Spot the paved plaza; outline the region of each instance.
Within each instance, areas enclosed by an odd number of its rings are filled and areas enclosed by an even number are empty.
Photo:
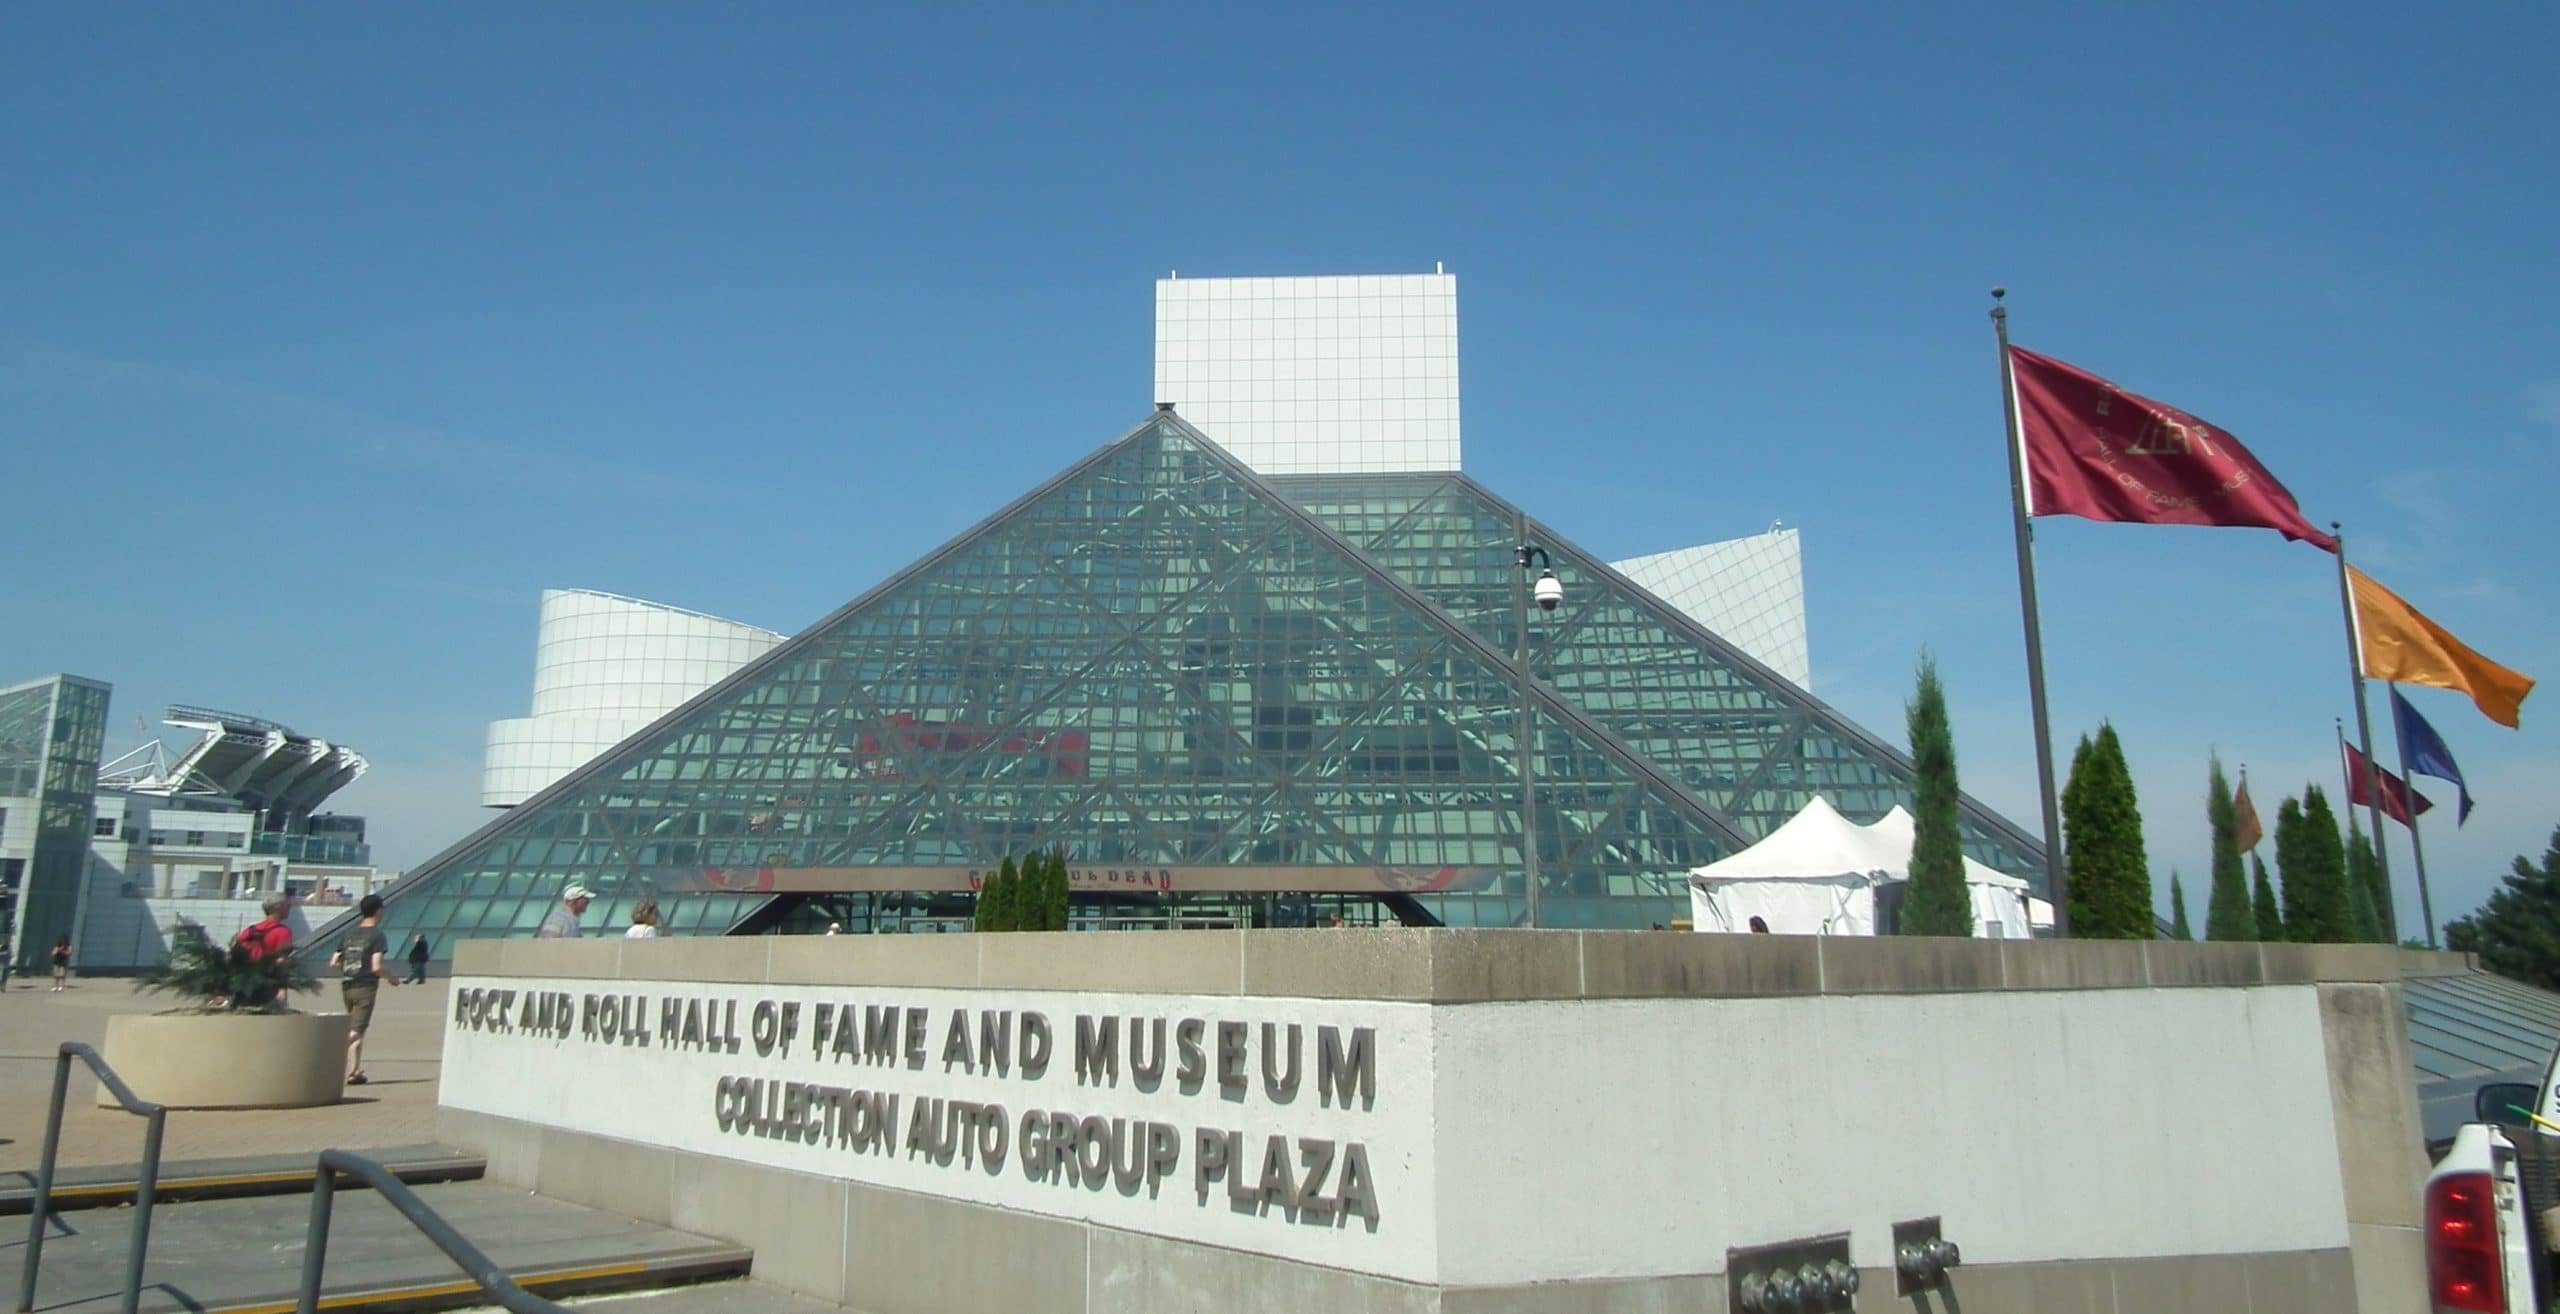
[[[164,1159],[171,1160],[416,1144],[435,1140],[444,982],[383,990],[367,1046],[368,1085],[349,1088],[339,1104],[322,1108],[243,1111],[173,1111],[168,1115]],[[0,993],[0,1173],[33,1173],[40,1154],[57,1046],[67,1039],[102,1047],[108,1019],[118,1014],[159,1012],[177,1005],[176,997],[143,993],[126,979],[75,980],[63,993],[51,992],[49,978],[14,977]],[[128,1114],[94,1107],[95,1081],[76,1063],[59,1156],[63,1164],[131,1163],[140,1159],[143,1121]],[[337,986],[333,982],[293,1000],[303,1011],[338,1011]]]

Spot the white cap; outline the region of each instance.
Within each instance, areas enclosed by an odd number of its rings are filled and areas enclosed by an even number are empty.
[[[593,893],[582,884],[573,882],[565,889],[562,897],[564,902],[593,898]]]

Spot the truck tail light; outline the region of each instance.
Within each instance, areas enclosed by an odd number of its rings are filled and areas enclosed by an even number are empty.
[[[2502,1314],[2507,1309],[2492,1177],[2486,1172],[2449,1174],[2430,1182],[2426,1191],[2424,1221],[2431,1302],[2436,1314]]]

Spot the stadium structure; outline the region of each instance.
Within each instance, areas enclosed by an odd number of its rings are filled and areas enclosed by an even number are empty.
[[[365,773],[362,754],[265,719],[195,706],[170,706],[164,722],[195,737],[174,754],[157,738],[101,764],[112,685],[75,676],[56,676],[0,690],[0,896],[6,899],[7,960],[17,971],[39,968],[57,940],[70,939],[75,963],[88,973],[129,970],[159,963],[179,922],[192,922],[220,941],[261,916],[261,904],[271,894],[292,898],[299,929],[327,920],[377,885],[363,818],[318,811],[333,795]]]

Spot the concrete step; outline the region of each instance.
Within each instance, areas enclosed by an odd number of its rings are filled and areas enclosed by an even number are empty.
[[[316,1153],[297,1153],[162,1162],[156,1193],[158,1202],[308,1192],[313,1182]],[[57,1166],[52,1208],[59,1211],[131,1204],[135,1196],[140,1164]],[[382,1163],[402,1180],[412,1185],[479,1178],[485,1170],[485,1158],[444,1145],[422,1144],[356,1151]],[[0,1172],[0,1215],[24,1215],[29,1211],[36,1181],[33,1171]]]
[[[856,1314],[851,1309],[750,1280],[733,1279],[649,1290],[579,1298],[563,1302],[584,1314]],[[470,1314],[499,1314],[496,1306]]]
[[[452,1182],[419,1187],[418,1194],[520,1285],[549,1299],[746,1275],[753,1255],[748,1248],[482,1182]],[[197,1201],[155,1210],[140,1309],[153,1314],[291,1314],[295,1304],[309,1214],[308,1197],[296,1195]],[[480,1287],[375,1192],[349,1189],[335,1195],[322,1296],[335,1312],[444,1309],[487,1304]],[[133,1210],[93,1210],[59,1216],[44,1246],[36,1306],[48,1314],[101,1314],[118,1309]],[[0,1291],[15,1292],[27,1251],[22,1230],[0,1246]]]

